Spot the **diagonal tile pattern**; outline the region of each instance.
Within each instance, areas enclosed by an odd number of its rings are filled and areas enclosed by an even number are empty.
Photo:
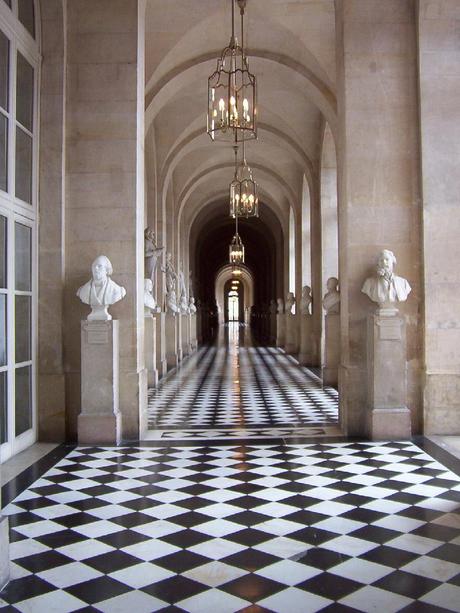
[[[333,387],[322,387],[320,378],[310,369],[299,366],[295,360],[278,348],[252,345],[249,329],[229,326],[223,329],[216,345],[203,347],[186,361],[173,376],[160,383],[159,388],[149,390],[149,429],[170,430],[163,438],[188,438],[196,435],[195,429],[214,429],[212,433],[207,432],[206,437],[239,436],[239,431],[258,430],[255,435],[276,436],[274,427],[283,435],[290,434],[286,429],[306,427],[320,429],[316,434],[326,434],[321,428],[325,426],[338,425],[338,393]]]
[[[243,611],[459,611],[460,595],[460,477],[411,442],[354,442],[302,444],[217,444],[210,441],[186,446],[75,448],[6,507],[11,529],[12,582],[0,595],[0,606],[12,611],[184,611],[204,613]]]

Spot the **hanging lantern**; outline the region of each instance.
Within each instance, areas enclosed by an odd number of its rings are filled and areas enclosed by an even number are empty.
[[[229,250],[229,260],[231,264],[240,264],[244,263],[244,246],[238,233],[236,233],[233,238],[230,245]]]
[[[235,12],[235,0],[232,0],[232,32],[229,45],[223,51],[217,62],[217,70],[208,78],[208,98],[207,131],[212,140],[233,140],[242,141],[257,138],[256,119],[256,77],[250,73],[248,62],[244,52],[243,28],[244,24],[244,11],[246,0],[238,0],[241,18],[241,35],[242,45],[240,46],[235,36],[234,16]]]
[[[243,140],[243,160],[238,166],[237,161],[237,146],[234,147],[235,151],[235,171],[234,178],[230,185],[230,216],[235,217],[236,215],[247,218],[252,217],[258,217],[258,184],[254,181],[251,169],[247,164],[245,157],[245,149]]]

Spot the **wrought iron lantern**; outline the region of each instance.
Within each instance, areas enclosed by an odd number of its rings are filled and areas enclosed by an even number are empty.
[[[217,62],[217,70],[208,78],[208,98],[207,131],[212,140],[231,140],[242,141],[257,138],[256,115],[256,77],[250,72],[247,58],[244,51],[244,11],[247,0],[237,0],[240,9],[241,23],[241,46],[235,36],[235,0],[232,0],[232,31],[229,45],[225,48]]]
[[[235,172],[234,177],[230,185],[230,214],[233,218],[237,216],[246,218],[253,217],[258,217],[258,184],[254,181],[251,169],[246,162],[244,142],[243,140],[243,158],[240,164],[237,163],[237,153],[238,147],[234,146],[235,154]]]
[[[236,217],[236,223],[235,234],[230,244],[229,249],[229,260],[230,264],[236,265],[244,263],[244,246],[240,237],[238,233],[238,214]]]

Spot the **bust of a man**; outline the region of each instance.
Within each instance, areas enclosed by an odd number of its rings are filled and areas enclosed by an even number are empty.
[[[126,294],[125,288],[115,283],[110,277],[113,273],[112,265],[109,259],[104,255],[100,255],[92,262],[92,278],[86,283],[78,289],[76,294],[82,302],[91,306],[92,310],[87,319],[90,320],[111,320],[112,316],[108,312],[107,307],[121,300]]]
[[[310,286],[306,285],[302,288],[302,293],[300,305],[300,310],[302,315],[309,315],[310,313],[310,305],[312,301],[311,290]]]
[[[338,279],[334,277],[330,277],[327,281],[326,288],[327,286],[327,291],[323,299],[323,307],[327,314],[338,314],[340,311],[340,293],[338,289]]]
[[[293,292],[288,292],[285,304],[285,312],[289,314],[292,314],[293,308],[295,306],[296,300]]]
[[[153,295],[153,283],[151,279],[144,279],[144,313],[145,317],[150,317],[152,312],[158,312],[159,310],[156,303],[155,299]]]
[[[394,305],[398,302],[405,302],[411,290],[411,288],[407,280],[401,277],[394,275],[393,270],[396,263],[396,258],[392,251],[386,249],[381,251],[378,257],[376,271],[376,275],[367,279],[363,284],[362,291],[374,302],[378,303],[380,308],[381,314],[395,314],[398,310]]]
[[[277,301],[277,313],[279,314],[283,314],[284,312],[284,302],[282,298],[278,298]]]
[[[192,296],[191,295],[189,299],[189,303],[188,307],[189,313],[194,314],[197,312],[197,308],[195,304],[195,298]]]

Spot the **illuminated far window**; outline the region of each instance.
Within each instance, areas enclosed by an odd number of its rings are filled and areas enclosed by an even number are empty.
[[[228,317],[229,321],[239,321],[239,300],[237,292],[231,291],[228,298]]]

